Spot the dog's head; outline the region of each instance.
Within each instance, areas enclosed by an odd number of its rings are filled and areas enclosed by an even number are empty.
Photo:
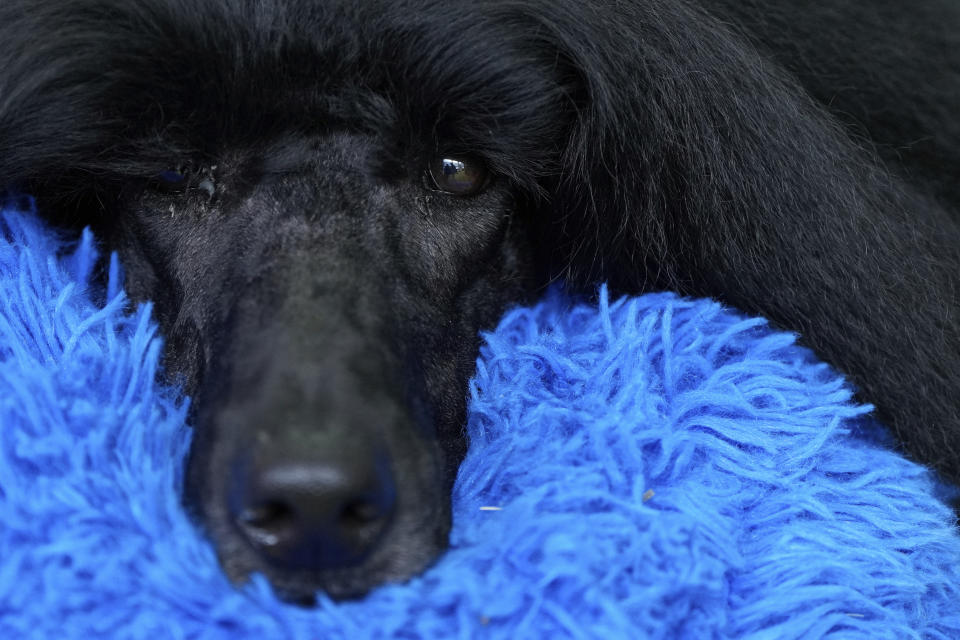
[[[320,587],[334,597],[353,597],[384,581],[405,578],[423,569],[445,547],[450,525],[450,491],[464,448],[465,385],[474,367],[480,330],[493,324],[504,307],[545,281],[534,244],[535,206],[557,165],[573,114],[573,81],[557,63],[555,49],[532,44],[530,32],[495,15],[462,12],[452,7],[294,2],[275,3],[80,1],[13,4],[2,17],[16,19],[20,32],[4,32],[7,63],[16,49],[39,60],[35,78],[9,77],[32,66],[15,64],[1,85],[17,107],[0,112],[4,150],[23,159],[19,176],[10,157],[4,168],[66,222],[89,224],[121,255],[133,298],[154,300],[166,340],[166,372],[194,395],[196,433],[187,469],[188,502],[216,542],[224,568],[236,580],[261,571],[287,596],[302,597]]]
[[[384,579],[405,577],[427,565],[445,545],[450,522],[450,488],[466,446],[463,434],[466,382],[474,366],[480,328],[491,325],[506,302],[518,299],[530,281],[527,233],[512,217],[514,201],[509,189],[492,178],[482,159],[423,148],[405,158],[378,136],[355,130],[304,132],[254,143],[256,148],[160,176],[161,183],[123,189],[121,235],[113,240],[130,266],[129,284],[138,297],[155,299],[169,339],[167,361],[170,372],[184,377],[197,396],[196,434],[188,466],[189,504],[196,506],[218,544],[225,567],[232,576],[263,571],[285,592],[320,586],[335,596],[355,595]]]
[[[133,297],[154,300],[167,342],[166,370],[194,396],[196,432],[187,472],[188,500],[210,533],[232,578],[262,571],[282,592],[298,597],[319,588],[336,597],[355,596],[386,580],[403,579],[424,568],[444,547],[450,524],[450,488],[463,453],[466,382],[473,369],[480,329],[491,326],[503,309],[576,263],[585,279],[616,260],[635,286],[651,273],[663,284],[678,285],[671,259],[695,243],[677,229],[697,230],[685,208],[733,192],[706,154],[724,151],[683,136],[696,95],[688,83],[668,83],[639,100],[647,76],[668,72],[638,57],[637,32],[654,60],[684,60],[714,36],[660,29],[680,8],[612,3],[601,12],[588,3],[539,0],[470,3],[186,0],[5,0],[0,9],[0,181],[35,194],[64,223],[90,224],[121,255]],[[698,118],[734,123],[735,118],[700,107]],[[651,13],[642,26],[623,27],[642,9]]]

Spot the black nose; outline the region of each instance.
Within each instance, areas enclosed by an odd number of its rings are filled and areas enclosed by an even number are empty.
[[[231,511],[240,530],[258,553],[270,564],[281,568],[316,570],[335,569],[359,565],[368,557],[391,522],[395,507],[395,489],[387,462],[367,451],[348,452],[340,450],[320,455],[274,456],[270,459],[235,466],[239,473],[233,484]]]

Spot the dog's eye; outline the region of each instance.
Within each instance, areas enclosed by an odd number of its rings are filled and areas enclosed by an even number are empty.
[[[155,181],[160,187],[174,191],[182,189],[186,187],[188,183],[188,170],[183,170],[178,168],[164,171],[157,175]]]
[[[429,170],[430,175],[437,189],[453,195],[464,196],[475,194],[483,189],[488,184],[488,172],[486,166],[477,159],[465,157],[439,157],[431,163]]]
[[[196,168],[189,166],[180,166],[162,172],[155,177],[154,184],[162,190],[173,193],[185,193],[192,190],[202,192],[212,199],[216,193],[216,187],[213,176],[213,170],[217,167],[201,168]]]

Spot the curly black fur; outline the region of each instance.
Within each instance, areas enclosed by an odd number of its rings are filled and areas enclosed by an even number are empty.
[[[294,595],[318,586],[345,597],[418,571],[443,549],[449,524],[449,486],[463,451],[464,389],[475,358],[478,330],[490,326],[502,310],[559,277],[588,291],[601,279],[628,293],[667,288],[692,296],[712,296],[799,333],[807,345],[850,377],[911,456],[960,481],[960,5],[953,0],[799,3],[749,0],[695,1],[476,0],[467,2],[295,0],[4,0],[0,5],[0,184],[37,194],[45,210],[62,225],[90,224],[123,256],[134,296],[155,299],[168,342],[167,367],[197,396],[197,434],[189,466],[189,501],[211,533],[231,577],[262,570],[283,590]],[[308,467],[328,465],[331,450],[391,475],[397,502],[389,529],[361,559],[335,569],[313,559],[281,568],[259,556],[234,526],[236,487],[260,460],[299,456]],[[423,172],[439,154],[466,157],[484,163],[493,177],[481,194],[460,198],[438,191]],[[157,177],[177,167],[186,184],[171,191]]]

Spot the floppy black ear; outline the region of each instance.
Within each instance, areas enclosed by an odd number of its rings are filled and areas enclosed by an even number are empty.
[[[243,59],[228,45],[236,31],[242,4],[208,3],[202,6],[183,0],[130,1],[126,0],[5,0],[0,3],[0,185],[27,189],[49,199],[72,200],[83,195],[93,183],[157,170],[158,157],[176,158],[181,149],[172,148],[168,129],[194,112],[197,96],[203,89],[218,97],[222,94],[217,79],[246,76],[235,71]],[[211,139],[218,132],[208,124],[202,129]],[[195,48],[206,45],[214,52],[205,54]]]
[[[106,151],[101,132],[109,124],[118,96],[114,90],[117,70],[111,68],[112,51],[124,51],[124,43],[111,32],[96,27],[108,20],[113,2],[97,2],[8,0],[0,5],[0,162],[0,179],[6,187],[41,179],[52,180],[72,169],[83,170]]]
[[[117,57],[129,52],[134,40],[128,40],[120,4],[111,0],[8,0],[0,4],[0,188],[8,188],[41,196],[45,200],[55,200],[69,209],[87,196],[85,186],[93,183],[102,172],[101,160],[117,146],[117,140],[104,132],[123,129],[120,116],[125,107],[135,108],[129,91],[124,92],[121,66],[112,64]],[[114,30],[101,28],[106,24],[115,24]],[[42,207],[48,212],[54,207]]]
[[[856,142],[835,117],[810,97],[793,77],[724,22],[686,3],[652,0],[639,3],[610,3],[603,22],[585,12],[555,27],[558,44],[580,71],[586,97],[566,155],[566,172],[554,200],[556,221],[575,277],[608,279],[620,290],[671,288],[690,295],[716,297],[749,313],[765,315],[780,326],[800,333],[804,342],[851,377],[913,454],[956,480],[960,477],[960,233],[948,211],[889,171],[869,148]]]

